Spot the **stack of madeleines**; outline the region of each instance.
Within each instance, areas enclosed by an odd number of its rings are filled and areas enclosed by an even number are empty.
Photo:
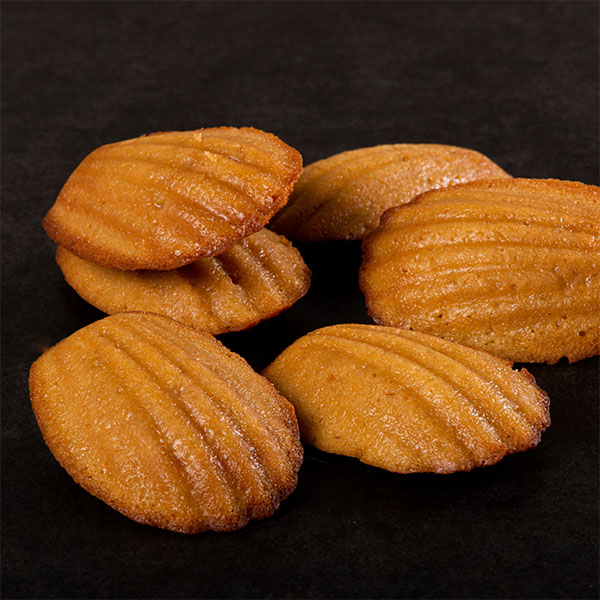
[[[86,300],[111,315],[87,326],[46,351],[31,367],[30,398],[42,435],[56,458],[80,485],[135,521],[186,533],[233,530],[270,515],[295,488],[303,454],[301,442],[398,473],[449,473],[497,463],[505,455],[534,447],[550,423],[548,398],[525,369],[513,370],[511,361],[553,363],[566,356],[572,362],[598,353],[600,341],[600,188],[555,180],[514,179],[486,157],[472,150],[432,144],[392,144],[344,152],[303,168],[300,154],[271,134],[250,128],[223,127],[186,132],[159,133],[101,147],[85,158],[67,182],[42,224],[58,246],[56,259],[68,283]],[[308,291],[311,275],[299,253],[284,236],[299,241],[364,239],[360,282],[369,313],[379,325],[340,324],[319,329],[295,341],[260,375],[212,336],[245,329],[288,308]]]
[[[307,292],[311,276],[298,251],[283,237],[262,228],[286,202],[303,166],[300,154],[272,135],[250,128],[239,129],[223,127],[192,132],[160,133],[101,147],[88,156],[70,177],[43,223],[50,237],[59,244],[56,259],[68,282],[82,297],[105,312],[144,311],[166,315],[198,329],[215,334],[245,329],[286,309]]]

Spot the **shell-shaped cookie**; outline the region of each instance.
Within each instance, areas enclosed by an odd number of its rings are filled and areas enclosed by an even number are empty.
[[[243,527],[250,519],[268,517],[294,489],[303,455],[293,408],[266,379],[254,372],[242,358],[231,352],[208,333],[200,332],[165,317],[146,313],[125,313],[111,316],[83,328],[44,353],[30,368],[30,389],[32,405],[44,439],[57,460],[81,486],[127,516],[139,522],[185,533],[232,530]]]
[[[487,350],[513,361],[554,363],[564,356],[574,361],[599,353],[600,338],[600,188],[580,183],[554,180],[512,179],[474,182],[424,194],[408,205],[388,210],[378,229],[364,242],[360,281],[370,315],[379,324],[414,329]]]
[[[332,326],[317,330],[299,339],[286,349],[263,373],[295,407],[303,441],[325,451],[358,458],[365,463],[399,473],[468,471],[476,467],[494,464],[507,454],[526,450],[537,445],[542,432],[550,423],[548,398],[526,370],[514,371],[510,363],[491,354],[418,332],[373,325],[346,324]]]
[[[381,216],[386,209],[406,203],[419,194],[429,190],[478,179],[509,177],[500,167],[483,155],[473,150],[450,146],[431,144],[393,144],[358,149],[341,153],[308,165],[294,188],[288,204],[271,221],[270,227],[294,240],[311,241],[362,239],[378,225]]]
[[[122,269],[172,269],[189,263],[199,258],[219,254],[247,236],[261,229],[285,203],[303,167],[300,154],[273,135],[251,128],[220,127],[194,131],[158,133],[100,147],[85,158],[69,178],[43,222],[46,232],[56,243],[82,258],[107,266]]]
[[[106,313],[141,311],[165,315],[195,328],[215,334],[246,329],[287,309],[307,292],[311,275],[300,254],[284,237],[263,229],[218,256],[201,259],[178,269],[166,271],[125,271],[103,266],[79,258],[63,248],[58,247],[56,259],[67,281],[81,297]]]

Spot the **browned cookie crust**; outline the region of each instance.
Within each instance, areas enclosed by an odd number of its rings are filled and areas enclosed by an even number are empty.
[[[178,269],[166,271],[125,271],[102,266],[79,258],[63,248],[58,247],[56,259],[68,283],[87,301],[109,314],[130,311],[144,311],[165,315],[198,329],[215,334],[246,329],[287,309],[308,291],[311,274],[298,251],[284,237],[264,229],[243,240],[219,256],[201,259]]]
[[[506,179],[474,182],[424,194],[409,204],[386,212],[378,229],[364,241],[360,281],[370,315],[379,324],[403,327],[438,335],[460,343],[485,349],[514,361],[554,363],[564,356],[573,361],[596,355],[600,349],[600,188],[580,183],[554,180]]]
[[[158,133],[100,147],[85,158],[70,177],[43,222],[46,232],[57,243],[83,259],[119,269],[173,269],[205,257],[221,253],[242,239],[261,229],[285,203],[303,167],[299,153],[272,134],[250,128],[220,127],[184,132]]]
[[[243,527],[249,520],[268,517],[295,488],[303,454],[293,409],[272,385],[210,335],[161,316],[145,313],[125,313],[108,317],[83,328],[44,353],[31,367],[30,388],[32,405],[44,439],[58,461],[81,486],[133,520],[187,534],[206,530],[227,531]]]
[[[318,241],[333,240],[362,239],[378,225],[380,217],[386,209],[406,203],[419,194],[429,190],[478,179],[509,177],[500,167],[483,155],[472,150],[451,146],[431,144],[394,144],[359,149],[340,153],[307,166],[296,185],[288,203],[272,220],[270,227],[294,240]]]
[[[476,467],[494,464],[508,454],[536,447],[542,431],[550,425],[549,399],[526,370],[514,371],[510,363],[491,354],[418,332],[373,325],[348,324],[328,327],[314,331],[292,343],[263,373],[295,406],[303,441],[325,451],[355,457],[368,464],[399,473],[468,471]]]

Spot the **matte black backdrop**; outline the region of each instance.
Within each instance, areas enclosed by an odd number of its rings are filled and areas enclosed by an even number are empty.
[[[54,247],[39,223],[78,161],[99,145],[148,132],[222,125],[250,125],[273,132],[302,152],[306,163],[351,148],[393,142],[438,142],[474,148],[491,157],[513,175],[598,182],[598,2],[466,3],[190,3],[2,2],[3,299],[3,593],[5,598],[399,597],[472,597],[591,598],[598,596],[598,361],[528,366],[551,397],[553,423],[537,449],[469,474],[400,476],[362,465],[358,461],[308,450],[297,490],[271,520],[253,523],[238,533],[183,536],[133,523],[75,485],[46,449],[31,413],[26,382],[30,363],[47,347],[103,315],[75,296],[54,264]],[[357,284],[359,244],[301,244],[300,248],[315,275],[310,293],[290,311],[247,332],[222,336],[222,341],[261,369],[294,339],[316,327],[339,322],[369,322]]]

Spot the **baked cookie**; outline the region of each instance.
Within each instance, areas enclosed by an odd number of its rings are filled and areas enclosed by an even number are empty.
[[[83,488],[135,521],[184,533],[193,533],[206,530],[227,531],[243,527],[250,519],[267,518],[294,489],[303,454],[293,408],[265,379],[253,371],[241,357],[231,352],[206,332],[199,332],[166,317],[145,313],[123,313],[103,319],[83,328],[47,351],[32,366],[29,379],[32,407],[45,440],[57,460]]]
[[[478,152],[458,147],[432,144],[394,144],[359,149],[340,153],[307,166],[295,187],[288,203],[271,221],[270,227],[294,240],[313,241],[362,239],[378,225],[380,217],[386,209],[406,203],[419,194],[428,190],[478,179],[509,177],[500,167]]]
[[[311,274],[298,251],[284,238],[264,228],[218,256],[201,259],[175,270],[163,271],[125,271],[102,266],[79,258],[60,246],[57,250],[56,259],[67,281],[83,299],[109,314],[131,311],[145,311],[164,315],[196,328],[215,334],[246,329],[287,309],[308,291]]]
[[[317,330],[299,339],[286,349],[263,373],[295,407],[303,441],[325,451],[358,458],[364,463],[399,473],[468,471],[476,467],[494,464],[508,454],[526,450],[537,445],[541,434],[550,424],[549,399],[526,370],[514,371],[511,363],[490,354],[418,332],[372,325],[334,325]]]
[[[157,133],[100,147],[85,158],[69,178],[43,222],[46,232],[56,243],[82,258],[107,266],[122,269],[172,269],[227,250],[240,240],[261,229],[285,203],[303,167],[300,154],[273,135],[251,128],[220,127],[184,132]]]
[[[387,211],[378,229],[364,242],[360,281],[370,315],[379,324],[409,328],[440,336],[467,345],[482,348],[513,361],[554,363],[564,356],[573,361],[598,354],[600,342],[600,188],[580,183],[552,180],[507,179],[474,182],[424,194],[410,204]]]

